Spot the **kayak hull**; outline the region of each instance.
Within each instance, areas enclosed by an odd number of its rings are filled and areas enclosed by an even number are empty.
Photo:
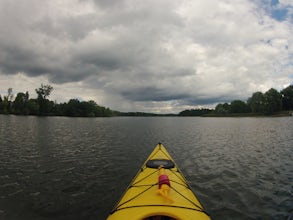
[[[203,208],[185,179],[183,175],[166,149],[163,145],[159,143],[147,159],[131,183],[122,197],[108,217],[107,220],[122,220],[126,219],[139,220],[144,220],[153,219],[149,217],[168,216],[162,219],[178,220],[208,220],[210,218]],[[164,174],[168,177],[171,185],[166,197],[158,193],[159,185],[158,179],[159,175],[159,169],[163,168]]]

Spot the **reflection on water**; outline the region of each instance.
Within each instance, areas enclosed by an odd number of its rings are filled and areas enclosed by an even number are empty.
[[[189,181],[196,194],[214,219],[286,219],[293,207],[292,193],[293,171],[293,117],[275,118],[159,118],[130,118],[126,117],[110,118],[21,117],[0,115],[0,219],[14,220],[25,219],[47,220],[80,219],[105,219],[111,209],[155,145],[160,141],[166,146]]]

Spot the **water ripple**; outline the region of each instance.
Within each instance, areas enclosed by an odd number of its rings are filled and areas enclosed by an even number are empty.
[[[19,220],[34,219],[38,220],[93,219],[105,219],[109,212],[155,145],[161,141],[168,149],[185,175],[196,194],[214,219],[286,219],[292,211],[293,203],[293,168],[293,118],[169,118],[130,118],[126,117],[110,118],[21,117],[0,115],[0,219]]]

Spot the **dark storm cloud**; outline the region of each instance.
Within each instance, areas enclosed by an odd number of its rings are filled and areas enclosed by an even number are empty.
[[[10,74],[15,74],[18,72],[24,72],[31,76],[35,76],[48,73],[51,71],[50,67],[48,66],[48,62],[44,59],[45,58],[36,52],[38,51],[31,51],[27,48],[15,47],[12,45],[8,46],[3,46],[1,47],[0,58],[1,56],[0,63],[0,67],[3,72]]]
[[[211,105],[217,103],[229,103],[236,97],[226,97],[220,96],[208,97],[202,96],[204,97],[198,96],[199,97],[194,97],[188,96],[190,97],[184,97],[184,99],[180,100],[180,103],[183,105],[196,106],[200,106]]]
[[[149,61],[154,57],[158,56],[159,40],[167,30],[161,24],[176,24],[174,14],[162,11],[155,10],[152,12],[143,7],[140,10],[124,8],[124,3],[116,3],[105,1],[96,1],[97,5],[108,6],[119,5],[119,9],[110,8],[116,13],[97,13],[93,12],[82,15],[74,15],[55,17],[43,13],[39,18],[34,18],[21,13],[25,13],[30,10],[20,11],[20,16],[25,17],[24,21],[18,19],[17,26],[10,28],[3,36],[0,43],[1,49],[0,55],[1,57],[0,64],[3,72],[14,74],[18,72],[23,72],[30,76],[37,76],[43,74],[47,75],[57,83],[60,76],[60,83],[86,79],[90,74],[97,75],[102,75],[104,70],[121,70],[125,69],[136,70],[138,66],[149,65]]]
[[[126,99],[134,101],[154,101],[156,102],[163,101],[178,100],[187,98],[190,95],[186,94],[179,94],[176,92],[172,92],[164,90],[166,89],[161,89],[154,87],[149,86],[147,87],[142,87],[137,89],[133,89],[130,91],[122,91],[121,93]]]
[[[53,38],[57,38],[61,39],[70,40],[74,42],[77,42],[87,36],[89,32],[96,28],[96,24],[99,19],[99,17],[93,14],[89,14],[85,15],[82,15],[71,17],[60,18],[57,23],[53,18],[49,17],[43,17],[38,21],[31,25],[31,30],[35,32],[44,34]]]

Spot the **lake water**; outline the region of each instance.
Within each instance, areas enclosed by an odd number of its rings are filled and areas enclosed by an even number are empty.
[[[74,220],[105,219],[111,209],[117,201],[146,158],[151,152],[158,142],[162,142],[176,161],[201,202],[214,219],[287,219],[293,209],[293,117],[271,118],[217,118],[177,117],[129,117],[95,118],[37,117],[9,116],[0,115],[0,220]]]

